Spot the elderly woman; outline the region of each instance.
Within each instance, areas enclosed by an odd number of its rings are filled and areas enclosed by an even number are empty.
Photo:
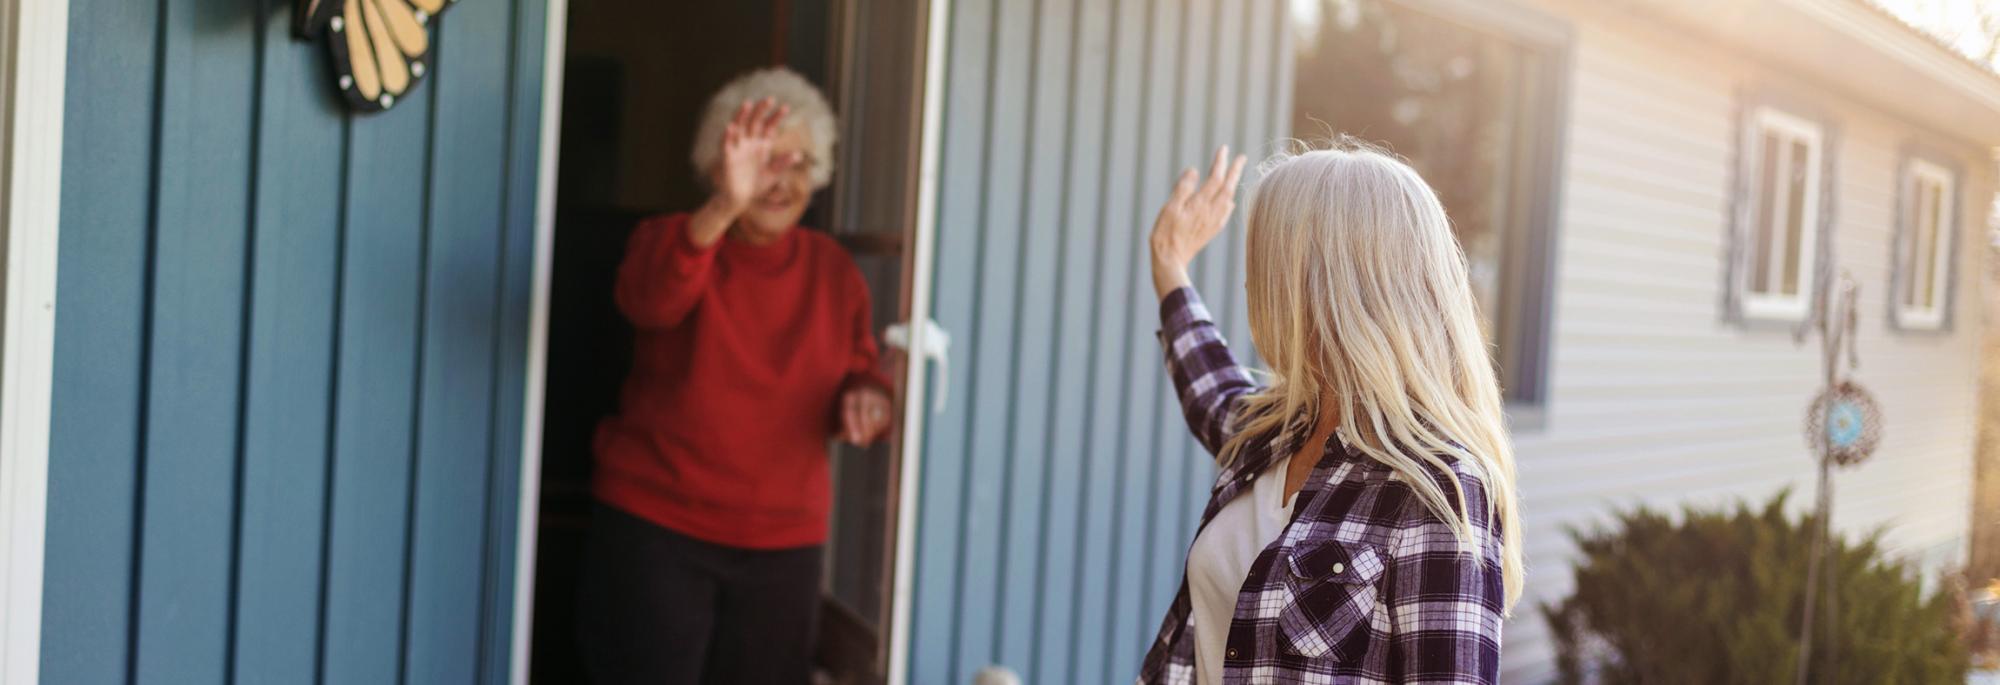
[[[879,439],[891,423],[890,385],[877,368],[868,290],[852,259],[828,236],[796,226],[812,194],[829,181],[835,127],[831,109],[813,86],[792,71],[769,68],[737,78],[713,97],[697,134],[692,159],[711,194],[695,211],[650,218],[635,228],[616,279],[616,304],[637,330],[632,367],[623,387],[619,413],[603,421],[596,436],[593,492],[599,503],[582,580],[579,621],[585,659],[597,683],[806,683],[809,677],[830,501],[827,445],[831,436],[864,445]]]
[[[1246,240],[1247,313],[1255,348],[1269,365],[1268,383],[1259,387],[1235,360],[1188,278],[1188,263],[1224,228],[1244,161],[1219,149],[1205,183],[1187,169],[1156,221],[1151,237],[1153,279],[1160,301],[1167,364],[1193,434],[1218,460],[1220,473],[1187,557],[1185,580],[1142,666],[1139,683],[1494,683],[1497,677],[1502,617],[1520,594],[1523,574],[1512,453],[1461,250],[1436,195],[1411,167],[1368,147],[1350,144],[1270,161],[1249,211]]]

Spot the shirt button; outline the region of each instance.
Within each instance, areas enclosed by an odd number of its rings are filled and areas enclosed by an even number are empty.
[[[1240,482],[1247,484],[1253,482],[1258,474],[1255,473],[1246,473],[1240,478]]]
[[[1228,648],[1225,655],[1229,659],[1234,659],[1238,658],[1238,650],[1234,648]]]
[[[1331,570],[1332,573],[1337,574],[1344,572],[1344,564],[1337,562],[1332,565]]]

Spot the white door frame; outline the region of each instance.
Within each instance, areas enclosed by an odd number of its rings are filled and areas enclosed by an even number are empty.
[[[533,283],[528,343],[515,576],[510,683],[525,685],[529,673],[539,499],[551,268],[566,27],[567,0],[548,0],[545,44]],[[925,321],[930,309],[945,53],[950,0],[929,0],[925,31],[924,73],[910,321]],[[905,685],[907,678],[910,606],[923,422],[925,417],[926,361],[919,355],[905,368],[905,392],[895,554],[888,685]],[[910,350],[925,350],[925,326],[911,326]]]
[[[4,275],[4,309],[0,313],[0,411],[0,685],[29,685],[38,682],[57,268],[64,93],[69,0],[0,0],[0,239],[0,275]]]
[[[919,141],[919,165],[912,267],[909,351],[927,350],[931,307],[941,131],[950,0],[929,0],[925,25],[924,70]],[[924,423],[931,403],[925,400],[928,356],[913,353],[905,369],[900,463],[891,608],[891,618],[886,685],[906,685],[913,588],[914,550],[919,504]]]
[[[531,305],[526,353],[523,428],[518,492],[515,573],[509,683],[525,685],[530,672],[530,663],[541,478],[541,451],[544,426],[545,382],[556,190],[560,141],[560,119],[565,59],[567,0],[547,0],[543,60],[540,140],[536,193]]]

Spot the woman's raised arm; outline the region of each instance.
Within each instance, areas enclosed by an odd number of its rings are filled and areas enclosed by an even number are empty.
[[[776,171],[797,160],[773,158],[772,143],[789,108],[769,98],[741,103],[723,133],[719,162],[709,171],[710,199],[680,223],[661,217],[643,222],[632,234],[616,281],[615,294],[620,311],[637,327],[658,329],[679,326],[706,290],[718,242],[756,197],[777,180]]]
[[[1256,389],[1246,370],[1235,360],[1188,277],[1187,268],[1193,257],[1220,233],[1234,207],[1234,194],[1246,159],[1239,155],[1230,163],[1227,146],[1218,148],[1207,179],[1198,185],[1194,168],[1185,170],[1157,218],[1149,241],[1155,290],[1161,299],[1161,342],[1165,348],[1167,365],[1191,431],[1211,454],[1218,456],[1231,435],[1235,421],[1231,415],[1237,398]]]

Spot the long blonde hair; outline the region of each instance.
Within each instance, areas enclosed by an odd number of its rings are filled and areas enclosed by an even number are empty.
[[[1349,447],[1393,469],[1479,559],[1485,554],[1454,462],[1485,481],[1487,519],[1498,526],[1506,606],[1511,608],[1521,593],[1523,573],[1513,457],[1496,376],[1481,329],[1463,254],[1437,196],[1415,170],[1384,152],[1344,139],[1333,148],[1281,155],[1266,162],[1249,212],[1247,241],[1248,317],[1255,346],[1268,365],[1271,378],[1264,389],[1245,398],[1241,424],[1220,455],[1224,463],[1232,462],[1248,442],[1287,430],[1296,418],[1319,415],[1321,397],[1337,398],[1340,422],[1336,433]],[[1451,501],[1435,479],[1440,477],[1453,489]]]

